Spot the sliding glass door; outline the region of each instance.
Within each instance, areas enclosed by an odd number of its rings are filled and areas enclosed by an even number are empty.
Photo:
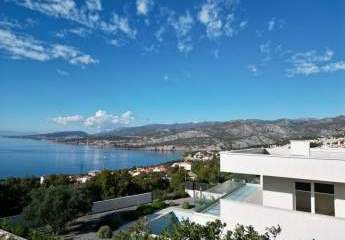
[[[335,215],[334,198],[334,185],[328,184],[315,183],[315,213],[333,216]]]
[[[295,202],[296,210],[298,211],[311,212],[311,185],[310,183],[300,182],[296,182],[295,185]]]
[[[301,211],[314,213],[333,216],[335,215],[334,196],[334,185],[330,184],[318,183],[295,182],[295,208],[297,211]]]

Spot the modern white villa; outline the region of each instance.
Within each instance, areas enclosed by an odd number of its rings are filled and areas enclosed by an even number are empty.
[[[310,148],[309,141],[291,141],[290,145],[275,148],[226,151],[220,153],[220,172],[226,172],[256,175],[260,176],[260,184],[250,184],[231,182],[227,182],[204,192],[205,196],[214,195],[218,200],[200,212],[195,212],[190,216],[191,220],[200,223],[204,223],[215,219],[219,219],[227,224],[227,228],[232,229],[236,224],[253,225],[257,231],[264,232],[266,227],[281,225],[282,231],[278,239],[291,240],[345,240],[345,149],[337,149]]]

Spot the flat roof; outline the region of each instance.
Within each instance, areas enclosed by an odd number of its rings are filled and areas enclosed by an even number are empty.
[[[230,151],[225,151],[226,153],[235,154],[241,154],[266,155],[270,156],[287,157],[306,158],[323,159],[344,160],[345,162],[345,148],[319,148],[321,147],[314,148],[310,148],[310,152],[309,156],[299,155],[295,155],[290,153],[290,147],[289,145],[285,145],[285,146],[269,148],[246,149]]]

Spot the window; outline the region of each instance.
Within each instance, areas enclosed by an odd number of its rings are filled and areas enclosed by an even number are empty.
[[[295,196],[296,210],[298,211],[311,212],[311,183],[297,182],[295,184]]]
[[[335,215],[334,200],[334,185],[329,184],[315,183],[315,213],[333,216]]]

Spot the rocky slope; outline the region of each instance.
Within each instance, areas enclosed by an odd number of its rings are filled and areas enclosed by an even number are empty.
[[[345,115],[332,118],[314,119],[282,119],[269,121],[259,120],[240,120],[224,122],[210,122],[196,123],[174,124],[159,124],[120,129],[105,133],[94,135],[90,135],[82,138],[74,139],[65,139],[62,141],[71,143],[84,144],[110,145],[115,147],[136,148],[143,148],[153,150],[169,150],[173,149],[182,150],[214,150],[249,147],[280,143],[284,143],[290,139],[303,139],[334,136],[345,135]]]

